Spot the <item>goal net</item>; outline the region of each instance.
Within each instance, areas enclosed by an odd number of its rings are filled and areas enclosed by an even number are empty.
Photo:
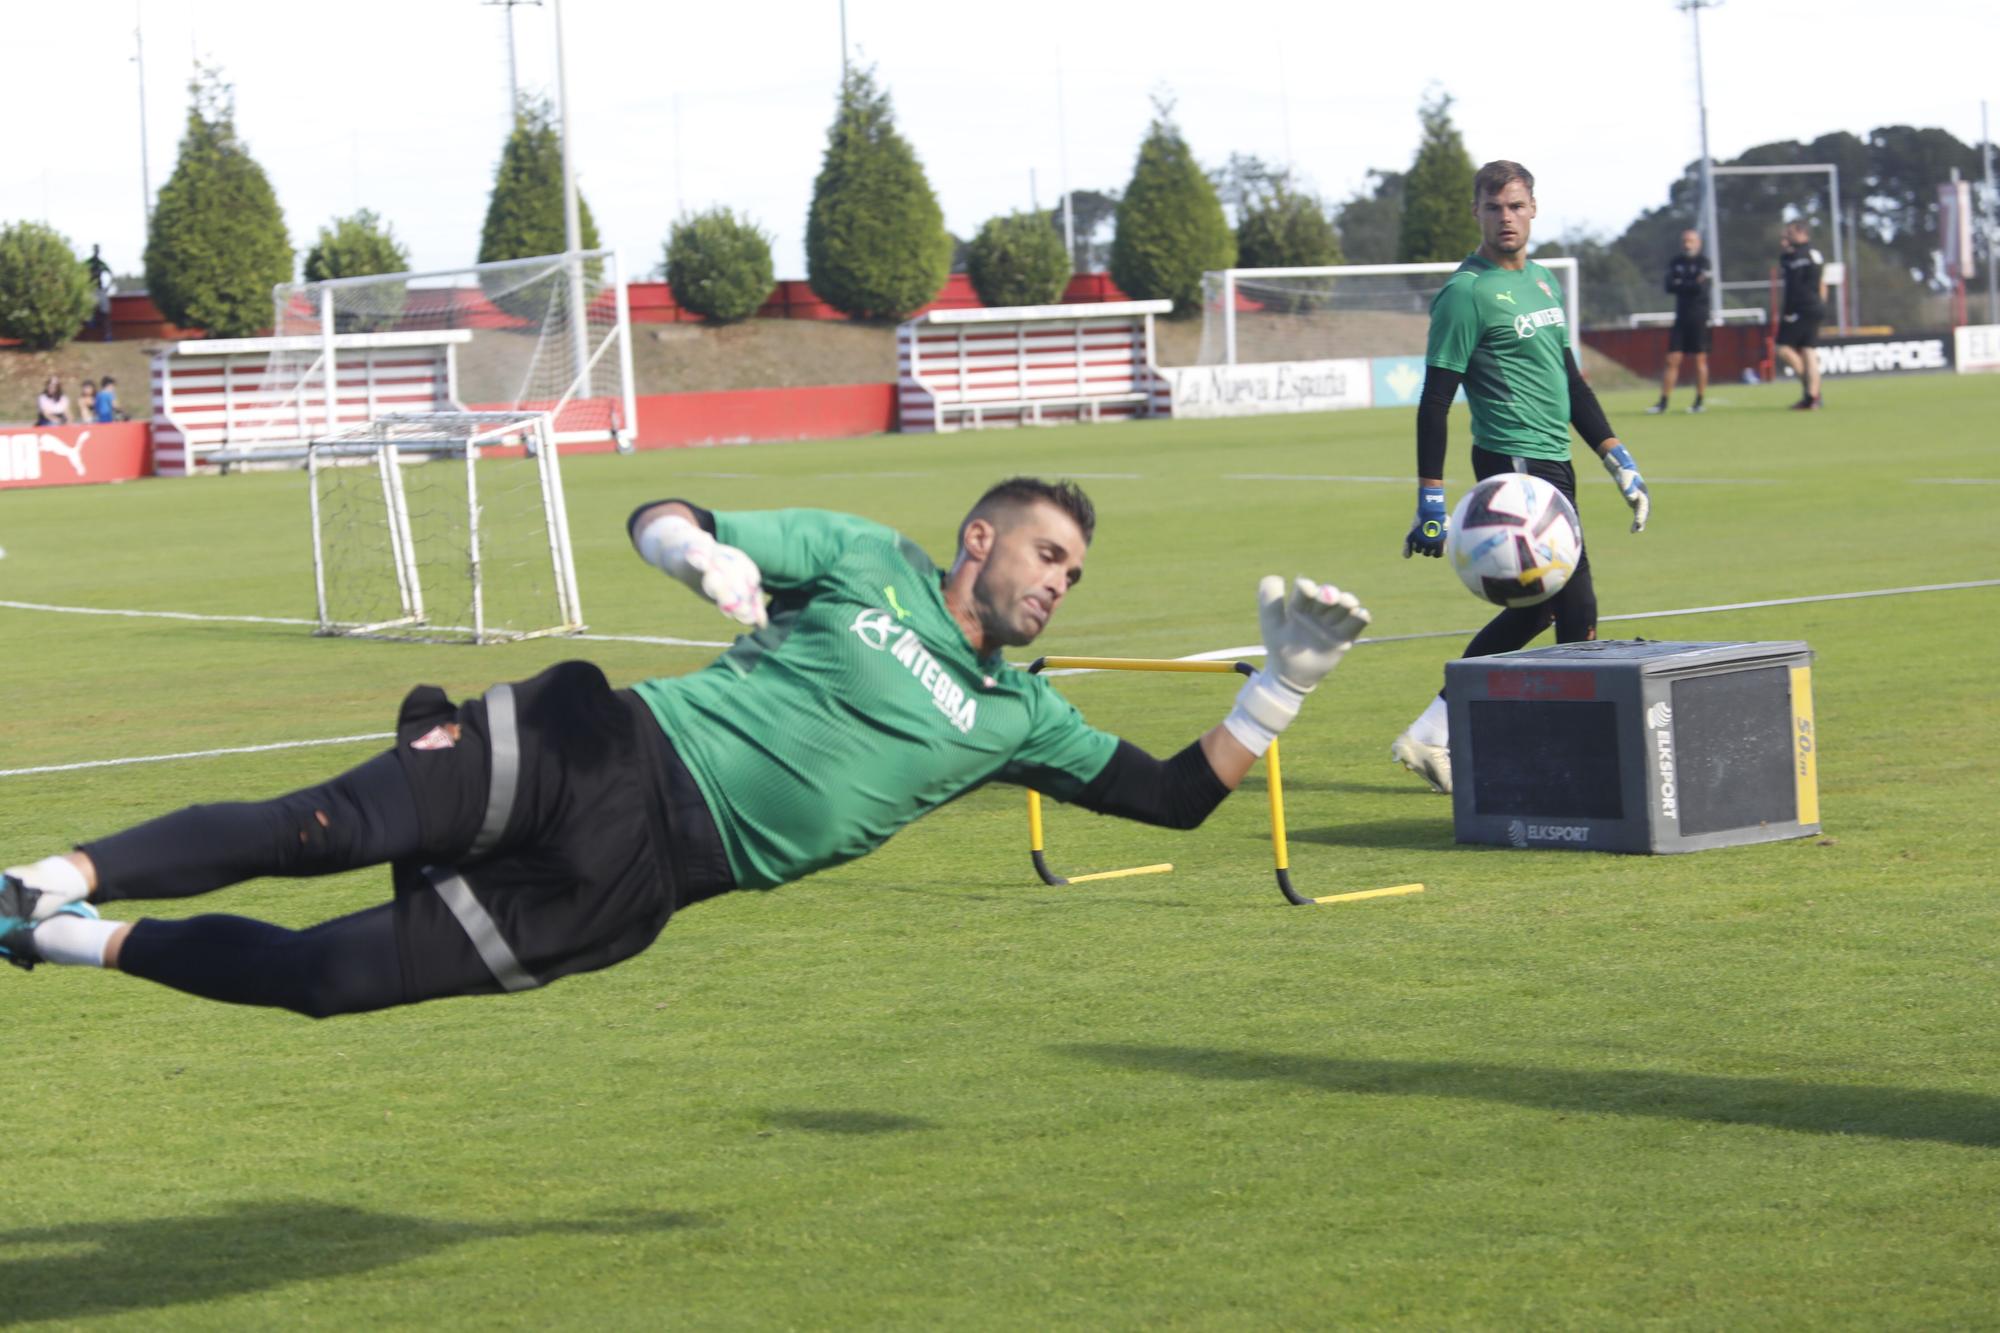
[[[438,642],[488,643],[579,631],[582,627],[558,458],[546,413],[500,412],[393,414],[312,440],[306,445],[319,633]]]
[[[1221,270],[1204,273],[1202,335],[1199,365],[1306,361],[1424,354],[1431,301],[1460,264],[1441,263]],[[1577,260],[1566,257],[1538,261],[1557,278],[1572,331],[1581,328]]]
[[[629,448],[636,425],[627,300],[614,251],[602,250],[475,265],[456,270],[367,276],[278,285],[269,358],[255,405],[263,419],[237,431],[240,438],[282,448],[396,412],[507,411],[545,414],[558,444],[608,440]]]

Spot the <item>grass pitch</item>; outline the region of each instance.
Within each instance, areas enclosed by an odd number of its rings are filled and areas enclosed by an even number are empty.
[[[1438,563],[1398,558],[1412,496],[1410,471],[1409,414],[1365,412],[566,460],[585,611],[596,633],[726,638],[727,622],[627,554],[621,518],[639,500],[682,494],[721,507],[821,504],[880,517],[945,556],[960,512],[988,481],[1016,470],[1084,477],[1102,512],[1087,577],[1039,648],[1070,654],[1169,656],[1253,643],[1256,576],[1307,571],[1362,591],[1385,640],[1353,651],[1284,741],[1294,876],[1308,894],[1423,880],[1426,894],[1317,909],[1283,907],[1270,881],[1260,778],[1185,836],[1048,808],[1050,855],[1067,871],[1172,859],[1176,873],[1059,890],[1035,881],[1018,790],[980,791],[905,832],[875,857],[771,894],[742,893],[688,910],[636,961],[524,996],[452,1001],[325,1023],[201,1002],[132,980],[50,968],[0,976],[7,1032],[0,1320],[152,1327],[603,1325],[620,1327],[1965,1326],[1992,1322],[2000,1134],[1990,808],[2000,772],[2000,587],[1605,622],[1605,637],[1806,640],[1813,645],[1825,838],[1662,858],[1455,846],[1447,804],[1389,762],[1386,749],[1484,613]],[[1654,488],[1653,526],[1631,537],[1615,490],[1585,461],[1582,508],[1606,616],[2000,578],[1993,435],[2000,379],[1831,384],[1826,414],[1788,414],[1789,388],[1719,388],[1708,416],[1643,418],[1639,393],[1607,402]],[[480,649],[317,641],[296,626],[0,611],[0,770],[381,732],[417,680],[466,693],[586,654],[620,683],[698,667],[708,651],[600,641]],[[0,600],[282,618],[311,612],[302,479],[267,475],[0,496]],[[315,780],[372,752],[369,742],[0,778],[0,856],[23,859],[195,800],[259,797]],[[1061,683],[1095,721],[1164,753],[1211,725],[1228,705],[1228,678],[1093,675]],[[160,912],[232,911],[300,925],[381,899],[381,874],[240,887]],[[1453,494],[1467,481],[1463,415],[1454,423]]]

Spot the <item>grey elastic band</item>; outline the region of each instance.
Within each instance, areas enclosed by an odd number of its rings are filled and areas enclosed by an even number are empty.
[[[520,768],[520,760],[514,696],[511,684],[493,686],[486,694],[488,730],[491,762],[489,797],[482,824],[467,854],[475,858],[491,852],[498,844],[505,830],[514,804]]]
[[[488,968],[504,989],[511,992],[534,988],[541,984],[522,965],[500,932],[494,920],[479,902],[462,876],[449,868],[425,867],[424,872],[436,891],[458,920]]]

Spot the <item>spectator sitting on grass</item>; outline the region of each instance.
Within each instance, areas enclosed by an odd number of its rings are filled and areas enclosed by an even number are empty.
[[[122,415],[117,406],[114,376],[106,375],[100,383],[91,406],[93,420],[99,423],[109,423],[120,419]]]

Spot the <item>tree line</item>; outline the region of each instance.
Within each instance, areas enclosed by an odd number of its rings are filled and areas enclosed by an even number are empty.
[[[897,128],[891,99],[871,69],[853,68],[844,78],[807,218],[808,282],[822,300],[856,319],[897,320],[930,301],[959,267],[988,306],[1056,302],[1076,267],[1102,268],[1133,299],[1170,299],[1178,316],[1200,310],[1202,273],[1218,269],[1459,260],[1479,243],[1469,201],[1474,167],[1444,92],[1433,89],[1419,105],[1420,145],[1406,170],[1370,170],[1364,189],[1332,206],[1281,167],[1241,153],[1205,170],[1180,132],[1170,100],[1158,98],[1123,190],[1072,192],[1067,199],[1079,246],[1065,246],[1062,207],[992,217],[967,241],[951,236],[918,156]],[[1940,285],[1935,187],[1953,168],[1975,178],[1978,154],[1943,130],[1896,127],[1757,147],[1736,160],[1745,166],[1837,162],[1844,196],[1837,216],[1818,176],[1732,178],[1719,197],[1727,276],[1762,273],[1780,216],[1841,225],[1856,239],[1850,265],[1879,323],[1913,323]],[[172,323],[240,337],[270,327],[272,286],[291,280],[295,258],[274,189],[236,130],[233,92],[216,70],[198,68],[176,165],[155,202],[144,260],[150,296]],[[555,254],[565,249],[560,129],[545,98],[522,99],[503,147],[480,235],[479,262]],[[675,219],[665,240],[663,271],[679,305],[705,319],[724,323],[754,315],[775,287],[769,235],[750,218],[724,206]],[[1659,207],[1646,211],[1614,240],[1580,233],[1540,244],[1536,256],[1575,255],[1590,275],[1583,285],[1585,322],[1602,322],[1661,305],[1657,280],[1699,205],[1699,164],[1689,164]],[[0,333],[36,347],[55,347],[83,326],[95,303],[94,283],[65,238],[39,223],[0,226]],[[410,256],[386,221],[365,208],[321,226],[301,265],[307,281],[407,271]],[[582,245],[595,249],[599,236],[586,200],[579,200]]]

